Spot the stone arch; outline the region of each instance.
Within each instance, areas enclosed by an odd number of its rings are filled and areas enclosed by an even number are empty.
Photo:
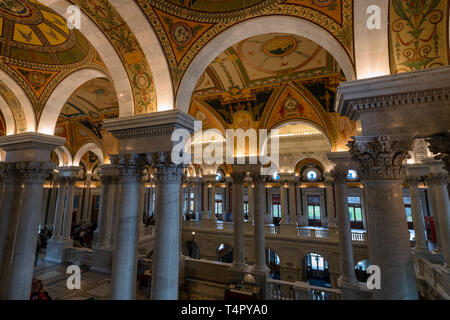
[[[86,14],[81,13],[80,31],[88,40],[96,50],[102,59],[110,75],[110,78],[116,91],[119,105],[119,117],[134,115],[134,106],[132,88],[126,71],[119,56],[105,35],[100,29]],[[64,17],[67,17],[66,9],[73,4],[66,0],[41,0],[40,2],[52,9],[60,15]]]
[[[5,121],[5,127],[6,135],[11,135],[15,134],[16,130],[15,119],[14,121],[14,116],[6,100],[0,94],[0,111],[2,114]]]
[[[295,34],[312,40],[319,44],[333,56],[342,68],[347,80],[355,80],[356,76],[353,64],[346,51],[341,45],[330,33],[319,26],[313,23],[297,17],[274,15],[255,18],[241,22],[227,29],[218,35],[202,48],[193,60],[186,71],[181,81],[176,98],[176,108],[184,112],[188,113],[192,94],[196,83],[207,66],[221,53],[233,45],[243,40],[253,36],[270,33],[286,33]]]
[[[51,94],[44,107],[39,122],[38,132],[41,133],[53,135],[59,115],[68,99],[81,85],[95,78],[108,78],[104,73],[96,69],[85,68],[74,72],[69,75],[62,81],[58,85]]]
[[[99,159],[100,163],[104,163],[104,158],[103,153],[100,147],[96,144],[91,142],[91,143],[84,144],[76,153],[73,162],[73,166],[79,166],[82,157],[89,151],[93,152]]]
[[[7,129],[8,134],[30,132],[34,132],[36,129],[36,115],[32,104],[29,98],[21,86],[4,71],[0,69],[0,95],[4,101],[0,105],[6,103],[6,106],[1,107],[1,109],[5,118]],[[6,107],[10,110],[9,116]],[[13,127],[12,130],[7,127]],[[11,126],[13,122],[15,126]]]
[[[72,166],[73,160],[71,155],[67,147],[63,146],[58,146],[54,150],[58,158],[59,162],[58,166],[61,167],[68,166]]]
[[[119,12],[130,28],[141,45],[142,49],[151,69],[157,97],[157,111],[162,111],[174,109],[174,100],[175,98],[171,74],[167,60],[158,38],[153,28],[141,9],[134,0],[110,0],[111,5]]]

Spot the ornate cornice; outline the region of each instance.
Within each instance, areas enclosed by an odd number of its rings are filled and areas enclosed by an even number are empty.
[[[402,136],[386,136],[370,137],[362,136],[360,137],[354,137],[354,141],[350,141],[348,144],[352,158],[359,164],[359,173],[362,180],[403,180],[404,170],[403,161],[409,157],[409,151],[413,149],[413,138]]]
[[[450,100],[450,67],[443,67],[421,71],[404,73],[342,83],[338,88],[336,99],[336,111],[342,115],[347,116],[355,122],[359,117],[358,113],[370,110],[379,110],[384,108],[396,106],[444,103]]]

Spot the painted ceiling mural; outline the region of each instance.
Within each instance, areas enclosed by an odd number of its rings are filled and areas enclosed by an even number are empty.
[[[108,79],[98,78],[89,81],[81,86],[73,93],[64,106],[59,117],[55,131],[55,135],[61,136],[67,139],[66,146],[73,157],[80,148],[87,143],[92,142],[98,145],[103,150],[106,159],[111,154],[118,152],[118,142],[112,135],[103,129],[103,120],[111,118],[117,118],[119,114],[119,110],[117,97],[114,88]]]
[[[15,133],[21,133],[26,132],[27,127],[25,115],[23,110],[19,101],[13,92],[0,80],[0,94],[3,98],[7,104],[11,111],[13,115],[15,126]]]
[[[52,10],[35,0],[9,0],[0,2],[0,67],[4,70],[24,88],[39,116],[46,101],[56,85],[70,73],[84,67],[91,67],[100,69],[104,71],[104,67],[94,49],[79,31],[69,29],[64,19]]]
[[[135,36],[127,24],[116,10],[110,4],[107,0],[98,0],[94,1],[88,0],[72,0],[73,3],[79,6],[85,14],[89,16],[98,26],[108,38],[120,57],[128,75],[133,92],[135,109],[136,114],[156,112],[157,108],[156,93],[150,68],[140,45]]]
[[[409,72],[448,65],[450,61],[449,39],[448,28],[450,8],[450,4],[448,0],[412,0],[408,1],[398,0],[390,0],[390,51],[391,73]]]
[[[213,0],[203,1],[181,0],[136,0],[147,16],[159,37],[169,63],[176,91],[183,74],[192,60],[201,48],[219,33],[235,24],[254,17],[277,14],[300,17],[313,22],[327,30],[339,41],[348,54],[351,60],[354,61],[353,27],[353,2],[349,0],[267,0],[263,1],[251,0],[231,1]]]
[[[203,122],[204,129],[215,128],[223,132],[228,128],[256,129],[261,128],[272,128],[288,121],[301,121],[317,125],[327,135],[336,150],[345,150],[347,141],[356,133],[356,123],[332,112],[337,88],[340,82],[345,81],[341,68],[329,53],[312,41],[290,34],[273,33],[249,38],[231,47],[217,57],[202,74],[194,92],[190,110],[190,114]]]

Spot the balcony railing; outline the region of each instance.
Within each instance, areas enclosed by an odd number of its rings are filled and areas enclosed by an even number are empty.
[[[287,224],[283,224],[279,226],[276,226],[272,224],[266,224],[264,227],[265,231],[265,235],[272,236],[277,236],[310,239],[316,239],[332,241],[338,241],[337,227],[332,229],[320,227],[307,227]],[[199,221],[195,220],[185,220],[183,223],[183,227],[194,230],[196,229],[223,232],[230,233],[234,232],[234,226],[233,222],[224,222],[216,220],[203,220]],[[365,232],[352,231],[352,240],[354,244],[367,245],[367,236]],[[248,222],[244,222],[244,232],[247,234],[253,234],[254,227],[252,223]]]
[[[337,289],[326,288],[324,287],[313,286],[305,282],[289,282],[271,279],[268,279],[267,283],[268,287],[268,295],[270,300],[340,300],[341,295],[341,291]]]

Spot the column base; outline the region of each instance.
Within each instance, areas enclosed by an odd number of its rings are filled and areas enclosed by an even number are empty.
[[[50,240],[47,245],[45,261],[50,262],[58,263],[62,263],[65,261],[66,257],[65,253],[67,248],[69,248],[73,246],[73,240],[69,239],[65,239],[67,240],[55,240],[57,241]]]
[[[341,291],[341,300],[369,300],[373,298],[372,292],[364,286],[365,284],[360,285],[359,281],[353,282],[339,278],[337,281],[338,282],[338,286]]]
[[[105,246],[95,246],[93,249],[92,264],[90,269],[94,271],[96,271],[102,273],[110,274],[112,269],[113,253],[113,248],[112,248]]]

